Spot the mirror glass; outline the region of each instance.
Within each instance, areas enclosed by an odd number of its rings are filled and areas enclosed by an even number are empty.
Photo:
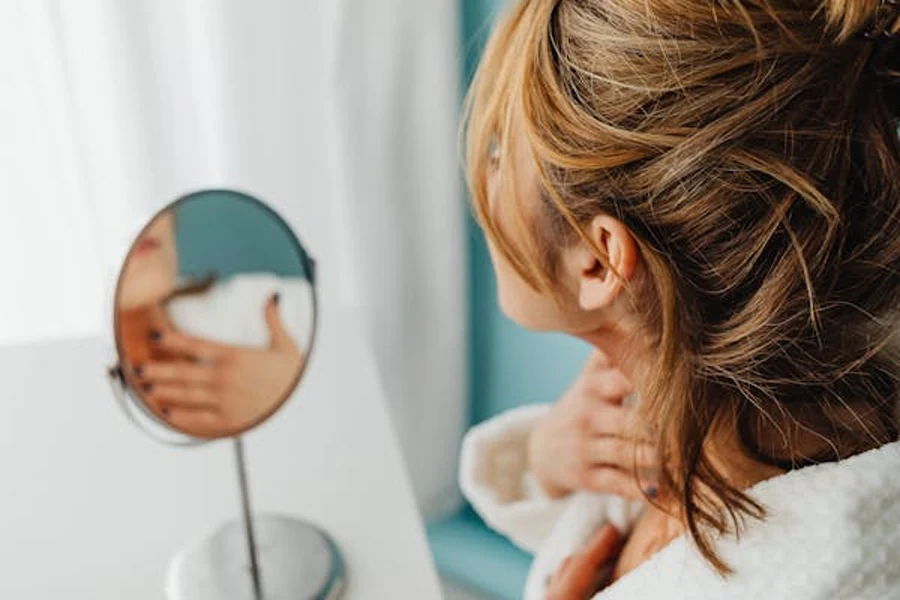
[[[238,435],[265,421],[286,401],[302,376],[314,338],[316,309],[312,260],[284,220],[264,203],[246,194],[227,190],[207,190],[184,196],[155,215],[132,243],[119,274],[115,295],[114,326],[120,368],[129,394],[151,419],[186,436],[209,439]]]

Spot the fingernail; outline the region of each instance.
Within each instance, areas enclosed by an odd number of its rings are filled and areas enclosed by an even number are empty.
[[[145,383],[141,386],[144,391],[149,392],[151,391],[153,387],[153,383]]]
[[[278,292],[274,293],[272,297],[272,302],[277,306],[279,303],[280,299],[280,295]]]
[[[136,376],[141,377],[143,374],[143,365],[138,364],[140,365],[136,365],[133,367],[133,371]]]
[[[149,339],[152,341],[159,341],[162,337],[162,333],[159,331],[154,329],[149,332]]]
[[[656,486],[654,485],[649,485],[646,490],[647,496],[651,499],[655,499],[658,495],[658,490]]]

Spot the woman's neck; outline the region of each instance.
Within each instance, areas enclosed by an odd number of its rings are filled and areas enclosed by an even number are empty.
[[[647,375],[654,367],[654,356],[653,344],[638,333],[638,329],[620,325],[616,327],[602,329],[580,337],[606,354],[611,364],[615,366],[640,390],[642,381],[647,381]],[[736,430],[725,428],[712,432],[706,447],[706,455],[714,468],[732,485],[739,489],[745,489],[761,481],[783,473],[783,470],[761,462],[747,455]],[[618,323],[628,323],[621,319]]]

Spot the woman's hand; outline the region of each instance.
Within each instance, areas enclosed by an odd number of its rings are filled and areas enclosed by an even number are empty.
[[[261,349],[244,348],[210,342],[185,335],[173,329],[156,332],[151,343],[184,358],[176,361],[150,362],[132,368],[141,384],[144,398],[175,428],[195,435],[216,436],[238,432],[269,414],[291,389],[303,367],[304,357],[284,327],[277,310],[278,295],[274,294],[265,305],[265,315],[270,335],[270,347]]]
[[[612,576],[616,560],[622,548],[624,540],[614,526],[607,524],[600,528],[578,553],[565,559],[557,571],[548,581],[546,600],[588,600],[608,584]]]
[[[644,499],[646,494],[652,497],[656,495],[655,472],[658,468],[658,451],[645,440],[637,438],[639,428],[633,428],[631,409],[622,405],[623,398],[632,392],[632,386],[622,373],[610,367],[605,356],[597,350],[589,359],[583,371],[573,385],[538,424],[530,436],[528,453],[529,467],[547,493],[555,498],[580,489],[613,494],[632,499]],[[638,482],[634,476],[635,461],[645,483]]]

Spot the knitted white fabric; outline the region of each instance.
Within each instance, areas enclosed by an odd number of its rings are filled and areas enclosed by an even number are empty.
[[[647,561],[595,596],[594,600],[654,599],[715,600],[900,600],[900,441],[844,460],[800,469],[759,483],[747,491],[769,511],[764,521],[749,520],[740,540],[729,537],[718,540],[715,548],[736,573],[724,579],[708,566],[687,536],[679,537]],[[460,480],[464,494],[487,523],[526,550],[536,554],[526,586],[525,600],[543,600],[545,582],[564,558],[577,550],[595,529],[608,520],[627,532],[640,512],[640,504],[601,494],[576,493],[555,501],[542,494],[527,469],[527,437],[535,421],[547,410],[547,406],[531,406],[509,411],[470,430],[463,443]]]

